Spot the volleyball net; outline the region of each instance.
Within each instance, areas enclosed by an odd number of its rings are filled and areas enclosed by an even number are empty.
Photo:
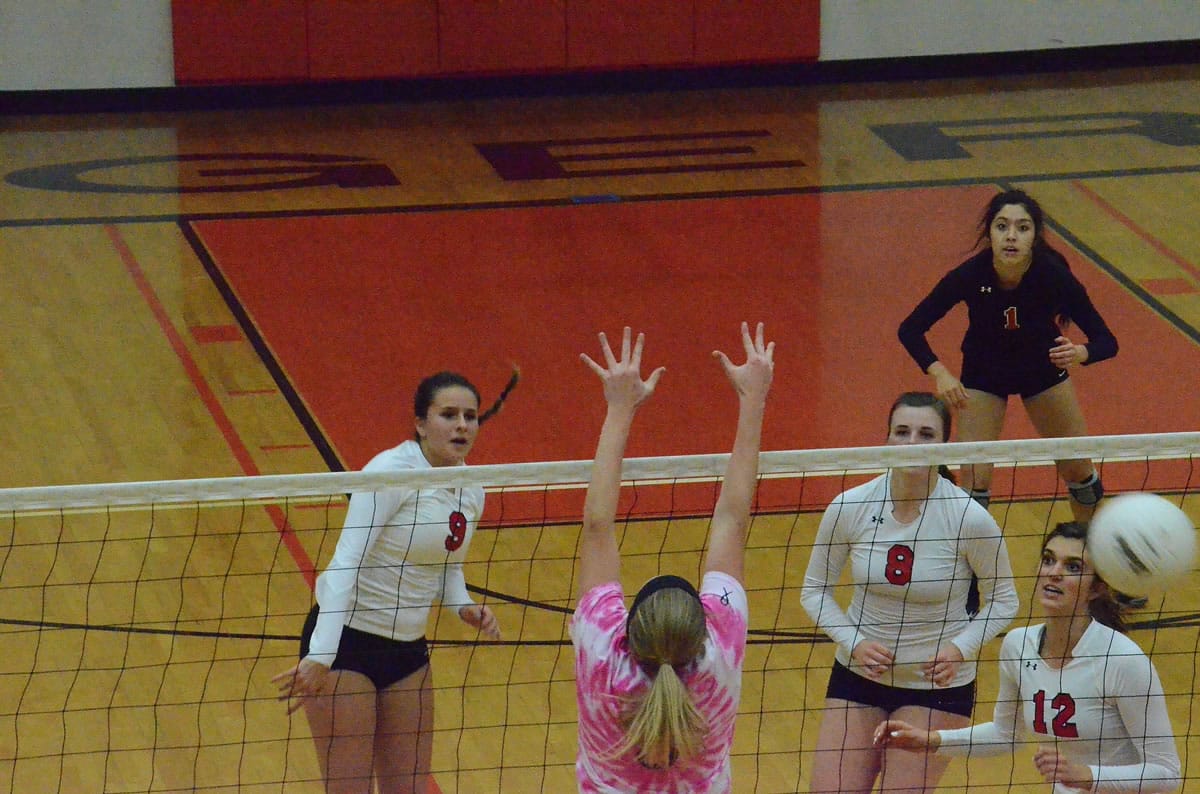
[[[312,584],[336,545],[349,493],[389,488],[485,486],[488,504],[465,565],[468,586],[500,619],[502,639],[483,639],[448,611],[435,610],[429,627],[435,695],[434,778],[441,793],[574,791],[576,708],[568,624],[577,593],[576,559],[581,510],[591,462],[560,462],[435,469],[399,474],[337,473],[0,489],[0,788],[18,792],[323,792],[314,746],[301,712],[289,718],[270,678],[296,663],[300,628],[313,601]],[[764,453],[745,566],[752,618],[733,761],[736,792],[805,792],[834,649],[800,606],[800,589],[821,513],[835,495],[891,467],[994,462],[991,510],[1007,539],[1021,605],[1014,627],[1037,617],[1030,598],[1042,537],[1056,522],[1070,519],[1068,499],[1052,460],[1087,457],[1097,462],[1108,492],[1158,491],[1200,519],[1200,432]],[[660,572],[697,578],[726,454],[626,460],[618,528],[626,593]],[[1189,786],[1200,786],[1200,708],[1195,707],[1200,639],[1200,578],[1194,571],[1186,584],[1133,615],[1132,637],[1156,660]],[[953,761],[939,791],[1017,792],[1041,785],[1026,748],[1008,756]],[[997,639],[981,652],[976,721],[989,718],[995,701]]]

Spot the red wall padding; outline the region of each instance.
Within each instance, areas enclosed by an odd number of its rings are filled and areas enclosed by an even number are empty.
[[[350,79],[382,79],[432,75],[530,73],[645,66],[709,66],[731,63],[816,60],[820,47],[820,0],[172,0],[176,77],[180,85]]]
[[[560,71],[567,66],[565,20],[567,0],[439,0],[440,69],[445,73]]]
[[[172,0],[172,12],[176,82],[182,84],[259,82],[304,80],[308,78],[308,49],[306,37],[306,0]]]
[[[434,74],[439,70],[438,36],[438,0],[308,0],[309,75],[313,79],[363,79]]]
[[[698,64],[795,60],[815,60],[820,53],[820,0],[695,0],[695,57]]]
[[[567,50],[568,66],[572,68],[593,68],[658,65],[687,65],[693,60],[693,9],[691,3],[677,0],[569,0],[567,7]]]

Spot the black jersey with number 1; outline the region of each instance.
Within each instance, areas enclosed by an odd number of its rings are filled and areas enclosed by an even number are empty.
[[[926,339],[926,332],[960,302],[967,302],[969,324],[962,343],[964,365],[983,366],[1026,371],[1045,367],[1056,338],[1062,335],[1060,318],[1067,317],[1087,335],[1088,365],[1113,357],[1117,353],[1118,343],[1081,284],[1070,271],[1065,259],[1053,249],[1037,248],[1029,268],[1015,288],[1007,289],[1000,287],[990,248],[978,253],[945,275],[900,325],[898,338],[923,372],[938,359]]]

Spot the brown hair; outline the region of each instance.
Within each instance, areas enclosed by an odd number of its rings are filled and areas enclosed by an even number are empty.
[[[427,418],[429,409],[441,389],[452,387],[463,387],[475,396],[477,403],[481,402],[479,390],[465,376],[451,371],[443,371],[427,377],[420,382],[414,394],[413,402],[414,408],[414,417],[423,419]],[[520,369],[514,365],[511,377],[492,406],[478,416],[480,426],[500,411],[509,396],[520,380]],[[419,441],[419,435],[415,438]]]
[[[1106,591],[1103,595],[1089,599],[1088,606],[1089,613],[1094,620],[1118,632],[1127,633],[1128,629],[1123,618],[1119,605],[1115,599],[1115,591],[1105,582],[1097,571],[1094,578],[1105,585]],[[1086,553],[1088,524],[1081,522],[1072,521],[1058,523],[1046,536],[1042,545],[1043,552],[1051,539],[1058,537],[1082,541]]]

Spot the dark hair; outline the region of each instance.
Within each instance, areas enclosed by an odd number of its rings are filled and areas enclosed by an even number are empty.
[[[993,221],[1004,206],[1013,205],[1022,206],[1029,214],[1033,222],[1035,233],[1033,245],[1033,251],[1053,259],[1069,272],[1070,266],[1064,255],[1046,242],[1044,234],[1045,219],[1044,212],[1039,203],[1024,191],[1016,189],[1012,189],[996,194],[988,203],[980,219],[978,229],[979,233],[974,246],[977,250],[990,244],[990,232]],[[1064,332],[1071,321],[1070,316],[1060,308],[1055,313],[1055,320]]]
[[[443,371],[427,377],[419,383],[413,397],[414,413],[415,418],[427,418],[429,409],[440,390],[452,387],[461,387],[467,389],[475,396],[477,403],[481,401],[479,390],[465,377],[455,372]],[[514,366],[512,375],[493,405],[478,416],[478,420],[481,425],[501,410],[505,402],[520,380],[520,369]]]
[[[888,420],[888,431],[890,435],[892,418],[899,407],[932,408],[941,419],[943,424],[942,437],[943,442],[949,441],[952,427],[952,415],[947,405],[935,395],[929,392],[915,391],[909,391],[901,394],[893,403],[889,411]],[[940,475],[951,482],[957,484],[957,479],[946,465],[942,464],[937,467]]]
[[[1105,583],[1108,588],[1107,595],[1090,599],[1088,603],[1089,613],[1094,620],[1118,632],[1127,633],[1128,629],[1122,616],[1119,604],[1115,600],[1115,591]],[[1082,541],[1086,550],[1087,543],[1088,523],[1071,521],[1058,523],[1045,537],[1042,546],[1042,552],[1051,540],[1056,537]],[[1095,572],[1096,581],[1105,582],[1099,573]]]
[[[976,241],[976,248],[981,247],[990,242],[990,234],[991,226],[995,218],[1004,206],[1013,205],[1022,206],[1029,214],[1034,224],[1035,233],[1034,248],[1049,247],[1044,241],[1044,213],[1037,201],[1023,191],[1014,189],[998,193],[988,202],[980,219],[978,228],[979,235]]]

